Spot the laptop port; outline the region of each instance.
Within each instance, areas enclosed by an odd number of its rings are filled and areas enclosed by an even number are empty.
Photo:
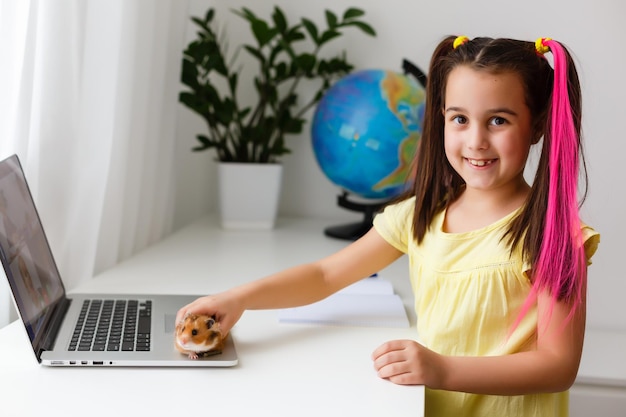
[[[95,365],[102,365],[105,363],[102,361],[93,361],[92,364]]]

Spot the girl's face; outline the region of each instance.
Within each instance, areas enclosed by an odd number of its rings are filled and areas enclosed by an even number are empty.
[[[525,100],[524,88],[518,75],[511,72],[494,74],[486,71],[478,71],[466,66],[459,66],[452,70],[448,77],[443,114],[445,120],[444,137],[445,150],[448,161],[466,183],[466,190],[511,192],[526,186],[523,173],[532,141],[531,114]]]

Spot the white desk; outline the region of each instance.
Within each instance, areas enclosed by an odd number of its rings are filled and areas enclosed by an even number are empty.
[[[626,333],[614,331],[595,329],[588,329],[586,334],[582,358],[576,382],[570,391],[570,417],[600,416],[605,417],[626,417]]]
[[[369,354],[386,340],[416,337],[406,260],[402,259],[380,273],[394,283],[395,290],[403,297],[413,326],[409,329],[369,328],[278,324],[277,311],[251,311],[246,313],[232,331],[240,358],[239,366],[224,369],[46,368],[37,364],[21,324],[16,322],[0,330],[0,413],[3,417],[52,415],[79,416],[109,416],[116,412],[126,416],[152,411],[156,416],[171,416],[180,414],[230,416],[254,415],[259,416],[423,416],[424,389],[420,386],[399,386],[377,378]],[[316,259],[343,247],[347,242],[324,237],[322,230],[328,223],[311,220],[279,220],[275,231],[224,231],[217,228],[211,219],[205,219],[186,228],[78,288],[81,292],[206,294],[216,292],[289,266]]]

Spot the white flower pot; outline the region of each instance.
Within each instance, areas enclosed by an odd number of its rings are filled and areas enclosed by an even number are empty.
[[[282,165],[278,164],[243,163],[219,162],[218,167],[218,178],[219,210],[222,227],[226,229],[273,229],[277,215],[282,177]]]

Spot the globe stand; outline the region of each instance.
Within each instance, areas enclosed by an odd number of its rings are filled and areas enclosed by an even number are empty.
[[[348,192],[343,192],[337,199],[337,204],[341,207],[354,211],[361,212],[365,215],[361,222],[352,223],[344,225],[340,225],[328,227],[324,230],[325,235],[331,237],[346,240],[356,241],[370,230],[373,224],[374,215],[388,202],[386,201],[375,203],[360,203],[348,200]]]

